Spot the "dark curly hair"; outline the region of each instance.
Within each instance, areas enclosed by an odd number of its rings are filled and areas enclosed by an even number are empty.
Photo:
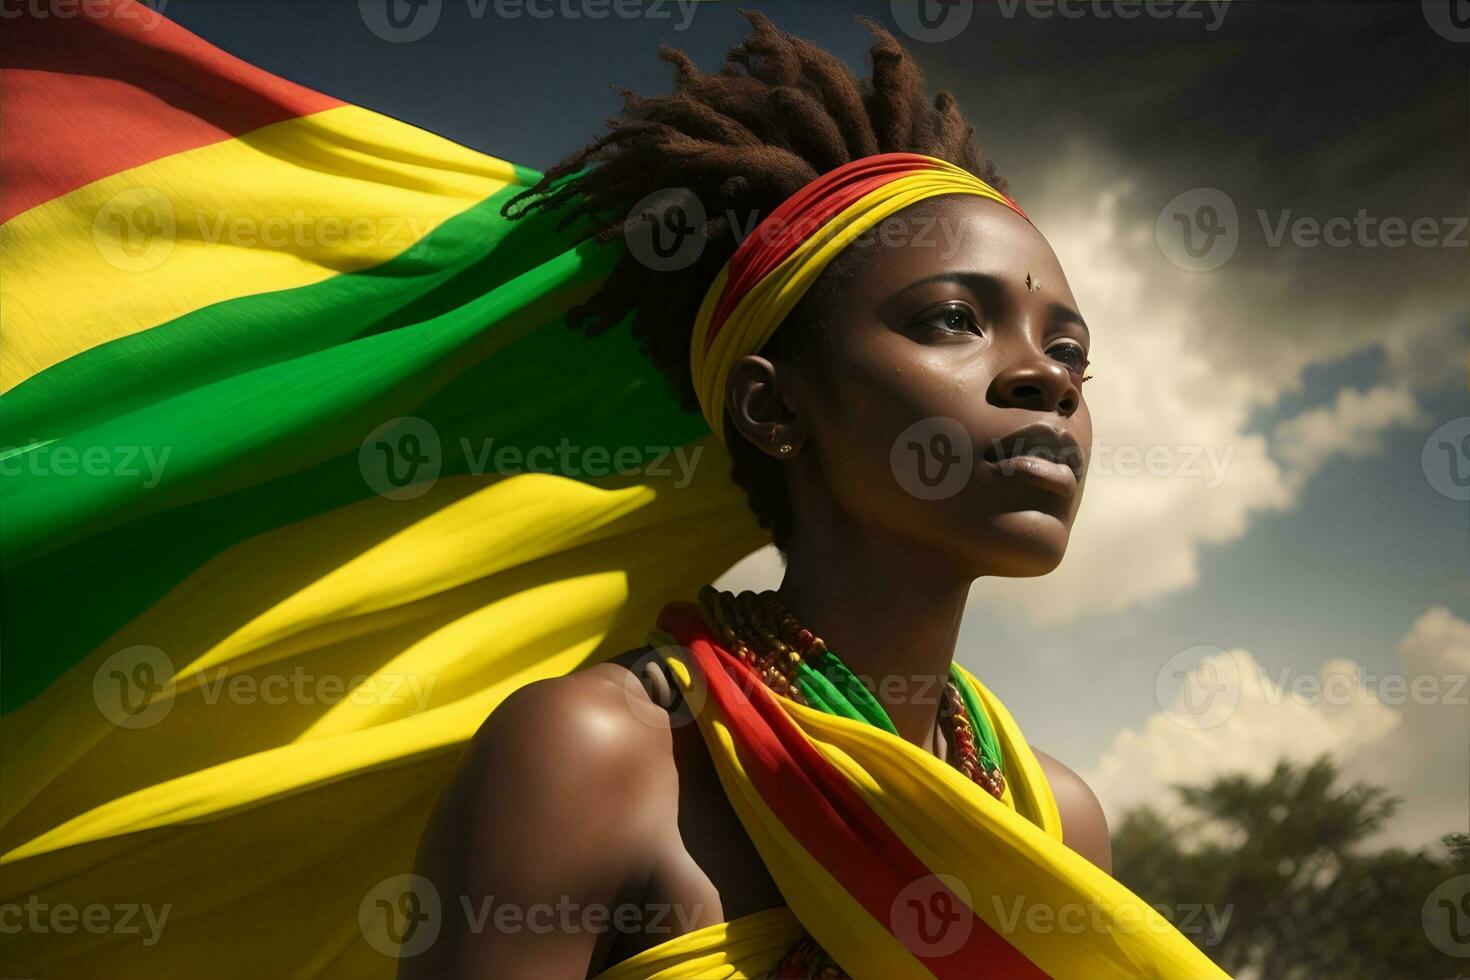
[[[883,152],[917,152],[945,159],[1005,191],[1007,184],[975,144],[974,131],[948,92],[939,92],[930,103],[920,68],[887,30],[871,18],[856,18],[872,32],[871,77],[860,82],[838,58],[778,28],[760,12],[741,11],[753,30],[730,51],[719,74],[702,74],[684,52],[664,45],[658,56],[675,68],[673,93],[644,97],[614,85],[626,102],[620,114],[605,120],[610,131],[548,169],[538,183],[509,199],[501,213],[515,219],[537,209],[564,208],[563,226],[587,214],[592,228],[582,236],[608,243],[621,237],[628,222],[644,218],[628,209],[651,194],[679,187],[697,196],[707,216],[703,249],[691,265],[674,273],[655,270],[625,252],[595,295],[569,312],[570,323],[594,336],[628,319],[642,351],[671,382],[685,411],[699,412],[688,364],[691,327],[708,286],[752,226],[810,180],[850,160]],[[784,553],[791,529],[791,512],[782,464],[740,436],[727,421],[726,442],[733,458],[732,477],[747,493],[750,507]],[[810,355],[828,299],[858,271],[851,248],[827,267],[761,353],[771,357]]]

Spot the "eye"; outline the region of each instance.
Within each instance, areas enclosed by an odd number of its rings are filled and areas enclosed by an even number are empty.
[[[1049,350],[1048,354],[1066,366],[1073,374],[1082,375],[1085,371],[1089,364],[1086,352],[1080,345],[1073,343],[1058,344]]]
[[[955,302],[945,304],[921,316],[916,322],[949,333],[980,333],[979,326],[975,312],[966,304]]]

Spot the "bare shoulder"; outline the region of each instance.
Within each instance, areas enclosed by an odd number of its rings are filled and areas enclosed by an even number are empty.
[[[658,762],[669,757],[667,712],[654,701],[647,686],[633,671],[641,651],[632,652],[563,677],[534,682],[512,693],[483,723],[464,752],[457,775],[474,794],[492,797],[511,786],[524,807],[557,807],[573,799],[584,803],[596,799],[602,820],[588,821],[605,828],[611,823],[635,833],[648,828],[646,822],[636,819],[674,771]],[[572,809],[573,818],[592,809],[584,805]]]
[[[559,678],[532,683],[514,692],[488,716],[466,747],[424,830],[415,870],[436,889],[445,907],[471,910],[508,905],[520,909],[610,906],[617,902],[635,901],[677,817],[678,774],[672,762],[667,715],[624,663],[606,663]],[[504,976],[581,975],[608,955],[612,934],[521,931],[502,935],[469,915],[447,916],[434,949],[400,966],[400,978]]]
[[[1098,799],[1086,782],[1070,768],[1046,753],[1033,749],[1043,769],[1056,799],[1062,820],[1064,843],[1102,869],[1110,873],[1112,869],[1110,836],[1105,815]]]

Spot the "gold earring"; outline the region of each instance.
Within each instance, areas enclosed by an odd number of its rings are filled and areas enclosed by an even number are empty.
[[[791,444],[782,442],[777,448],[778,455],[787,456],[794,452],[795,447]]]
[[[787,456],[794,452],[794,447],[790,442],[781,441],[777,428],[773,427],[768,433],[768,440],[769,444],[776,448],[777,453],[782,456]]]

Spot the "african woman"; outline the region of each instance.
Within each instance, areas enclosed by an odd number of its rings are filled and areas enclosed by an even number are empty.
[[[562,162],[506,206],[512,214],[567,207],[593,218],[600,241],[622,237],[633,204],[667,188],[689,188],[708,217],[697,261],[670,273],[625,256],[572,320],[595,334],[628,319],[646,354],[727,446],[750,507],[787,560],[775,592],[671,596],[647,645],[566,676],[524,686],[496,709],[470,743],[426,830],[417,868],[444,895],[520,908],[635,909],[628,923],[600,928],[481,928],[454,916],[432,949],[402,964],[399,977],[954,976],[1218,976],[1202,956],[1110,878],[1108,831],[1096,797],[1068,767],[1026,744],[1002,706],[953,660],[966,597],[978,577],[1044,575],[1062,560],[1082,495],[1092,425],[1083,392],[1091,337],[1056,256],[975,144],[972,127],[946,92],[929,101],[915,61],[875,23],[871,79],[860,84],[836,58],[748,13],[753,29],[719,74],[703,74],[678,50],[660,52],[676,71],[671,96],[631,95],[609,133]],[[1089,906],[1080,931],[1015,917],[1014,910]],[[968,475],[935,491],[952,464]]]

